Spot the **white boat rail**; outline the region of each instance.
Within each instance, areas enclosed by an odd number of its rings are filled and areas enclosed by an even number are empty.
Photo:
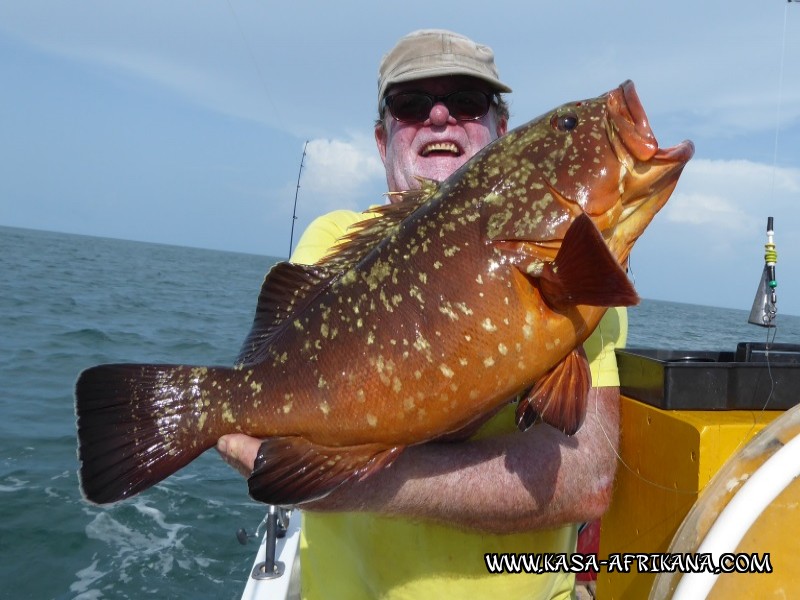
[[[298,555],[301,519],[301,514],[299,510],[285,511],[271,505],[265,520],[267,527],[261,539],[252,568],[242,595],[242,600],[291,600],[297,582],[291,581]],[[270,520],[273,524],[273,532],[277,524],[277,535],[274,539],[274,548],[270,550]],[[270,573],[267,564],[273,562],[274,566]]]

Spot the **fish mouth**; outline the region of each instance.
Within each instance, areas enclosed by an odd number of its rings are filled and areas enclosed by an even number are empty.
[[[433,142],[425,144],[421,149],[419,153],[421,156],[426,157],[432,154],[439,155],[459,156],[464,153],[457,144],[451,141],[441,141],[439,142]]]
[[[685,164],[694,155],[694,146],[692,142],[687,140],[671,148],[660,148],[651,128],[648,119],[632,81],[628,80],[609,93],[607,102],[614,128],[628,155],[641,163],[647,162]],[[619,156],[620,160],[627,164],[631,160],[625,160],[625,156]]]
[[[694,154],[694,145],[689,139],[669,148],[660,148],[650,126],[645,112],[632,81],[628,80],[608,94],[607,105],[610,117],[609,121],[612,146],[620,163],[620,190],[622,198],[617,224],[619,256],[622,261],[626,258],[634,242],[669,198],[683,169]]]
[[[690,140],[686,140],[672,147],[660,148],[649,124],[648,119],[632,81],[628,80],[616,89],[609,93],[607,102],[613,134],[611,138],[614,150],[621,165],[620,180],[620,187],[625,199],[621,218],[633,213],[649,200],[662,199],[653,209],[653,214],[659,210],[669,196],[660,192],[665,189],[672,190],[682,170],[694,154],[694,145]]]

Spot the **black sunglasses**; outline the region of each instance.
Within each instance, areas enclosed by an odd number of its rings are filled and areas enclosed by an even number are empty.
[[[387,108],[395,120],[407,123],[417,123],[427,120],[434,105],[439,102],[443,102],[447,108],[451,116],[458,120],[478,120],[487,114],[491,105],[495,94],[478,91],[457,91],[449,94],[440,96],[419,92],[404,92],[386,96],[383,100],[383,109]]]

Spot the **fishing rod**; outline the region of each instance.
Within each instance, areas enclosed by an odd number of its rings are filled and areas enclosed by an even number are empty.
[[[296,211],[299,192],[300,186],[300,182],[307,146],[309,142],[306,139],[304,146],[299,169],[293,210],[289,250],[289,257],[291,257],[293,242],[293,237],[295,222],[297,220]]]

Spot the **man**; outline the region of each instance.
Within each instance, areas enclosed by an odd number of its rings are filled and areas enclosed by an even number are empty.
[[[432,443],[408,448],[392,466],[361,482],[347,483],[325,498],[304,506],[304,535],[300,546],[303,598],[570,598],[575,578],[565,573],[489,575],[483,555],[494,553],[569,553],[575,550],[578,523],[597,519],[608,506],[615,469],[619,413],[619,395],[613,344],[624,340],[625,311],[610,310],[597,332],[586,342],[593,378],[586,421],[576,435],[569,438],[545,424],[523,433],[516,430],[513,404],[503,409],[466,442]],[[491,49],[450,31],[426,30],[405,35],[382,61],[379,74],[379,118],[374,130],[377,146],[384,163],[390,193],[420,187],[419,177],[443,180],[489,142],[506,133],[508,113],[500,94],[512,91],[499,79]],[[291,260],[310,263],[319,260],[348,226],[364,216],[339,210],[314,221],[302,237]],[[225,459],[247,475],[251,470],[260,441],[239,434],[221,438],[218,448]]]

